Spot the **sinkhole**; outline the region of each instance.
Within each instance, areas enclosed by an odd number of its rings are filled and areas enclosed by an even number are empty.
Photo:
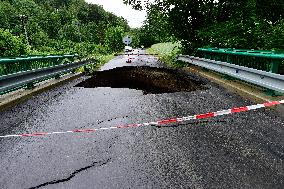
[[[123,88],[127,88],[131,89],[142,90],[144,94],[151,94],[170,93],[184,91],[188,92],[190,91],[203,90],[207,88],[203,85],[207,84],[196,76],[192,74],[186,73],[182,70],[163,68],[150,67],[146,66],[137,67],[131,66],[127,67],[119,67],[114,69],[102,71],[98,71],[93,73],[92,77],[76,85],[75,87],[94,88],[100,87]]]

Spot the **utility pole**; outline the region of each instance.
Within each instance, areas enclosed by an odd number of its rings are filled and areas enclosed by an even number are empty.
[[[24,31],[25,33],[26,43],[29,47],[29,45],[28,35],[26,27],[28,19],[28,16],[24,15],[19,15],[20,20],[21,20]]]

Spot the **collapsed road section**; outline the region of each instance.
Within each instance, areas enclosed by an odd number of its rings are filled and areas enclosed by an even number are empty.
[[[205,82],[192,75],[176,69],[160,68],[141,66],[142,67],[127,66],[104,71],[95,72],[92,77],[76,85],[76,87],[93,88],[100,87],[123,88],[127,88],[139,90],[142,90],[144,94],[150,94],[169,93],[183,91],[187,92],[206,89]]]

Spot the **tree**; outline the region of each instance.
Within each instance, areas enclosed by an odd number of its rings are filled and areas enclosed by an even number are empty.
[[[272,22],[272,24],[277,24],[278,21],[282,19],[284,19],[284,0],[256,0],[256,10],[259,16],[260,17],[264,19]]]
[[[105,46],[106,46],[108,51],[110,52],[112,51],[117,52],[122,50],[124,46],[123,42],[122,41],[123,35],[124,37],[125,32],[122,27],[118,26],[119,27],[109,27],[107,30],[105,40]]]
[[[124,0],[125,3],[131,5],[136,9],[147,9],[148,15],[144,26],[155,32],[157,36],[164,36],[168,33],[168,37],[180,40],[186,53],[194,52],[196,48],[204,46],[215,45],[220,47],[251,48],[264,48],[265,38],[269,38],[270,30],[283,32],[283,31],[273,27],[283,20],[284,12],[284,0],[211,0],[154,0],[152,3],[144,5],[141,0]],[[161,42],[165,39],[157,38]]]
[[[5,30],[0,28],[0,56],[17,56],[26,54],[28,50],[28,47],[24,44],[22,39],[19,37],[14,36],[8,31],[10,30]]]
[[[9,2],[4,1],[0,1],[0,24],[1,28],[6,29],[11,29],[17,25],[19,24],[19,19],[17,19],[17,12],[16,8],[12,6]]]
[[[81,54],[92,53],[91,49],[97,47],[99,48],[98,52],[104,52],[106,51],[101,49],[103,46],[108,47],[108,52],[116,51],[121,48],[121,44],[116,45],[111,36],[119,35],[119,31],[129,31],[130,29],[126,20],[121,17],[115,15],[104,10],[102,6],[93,4],[89,4],[82,0],[16,0],[2,0],[0,3],[0,28],[9,30],[9,33],[15,36],[20,36],[25,34],[23,24],[19,18],[22,14],[28,19],[25,23],[29,41],[31,45],[32,50],[36,52],[44,51],[45,53],[49,51],[53,53],[57,52],[68,52],[83,51],[85,53],[77,52]],[[18,53],[10,53],[14,55]],[[107,44],[104,44],[106,40]]]

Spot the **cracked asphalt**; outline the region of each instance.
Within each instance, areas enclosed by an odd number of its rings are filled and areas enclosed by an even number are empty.
[[[125,188],[190,188],[194,189],[225,188],[265,188],[284,189],[284,124],[278,113],[271,109],[260,109],[253,111],[218,117],[205,120],[160,127],[144,127],[112,130],[93,133],[79,133],[38,137],[6,138],[0,139],[0,188],[6,189],[31,188],[54,189]],[[41,132],[63,131],[76,129],[108,127],[124,124],[139,123],[227,109],[237,106],[244,106],[253,103],[203,78],[207,89],[188,92],[181,92],[143,95],[143,91],[124,88],[83,88],[74,86],[87,78],[83,77],[67,84],[42,93],[25,102],[0,113],[0,135]],[[140,66],[165,67],[152,56],[138,56],[131,64],[125,63],[125,56],[118,56],[100,69],[106,70],[124,66]]]

